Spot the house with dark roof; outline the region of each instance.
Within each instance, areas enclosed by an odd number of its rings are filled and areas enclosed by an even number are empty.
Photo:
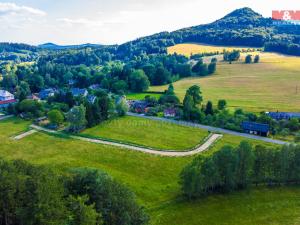
[[[73,96],[76,97],[82,96],[85,97],[88,95],[88,91],[85,89],[76,88],[72,88],[71,91]]]
[[[176,109],[174,108],[168,108],[164,110],[164,117],[171,118],[177,117],[176,116]]]
[[[275,120],[289,120],[293,118],[295,118],[300,119],[300,113],[292,112],[267,112],[266,115],[267,115],[274,119]]]
[[[149,110],[148,109],[149,104],[145,101],[131,100],[132,101],[127,101],[128,105],[130,106],[130,110],[136,113],[145,113]]]
[[[39,97],[41,100],[45,100],[50,97],[54,96],[55,92],[55,90],[51,88],[47,88],[49,89],[45,89],[39,92]]]
[[[97,98],[95,97],[97,96],[92,95],[88,95],[87,97],[87,101],[92,104],[94,104]]]
[[[267,137],[269,135],[270,131],[270,126],[267,124],[256,123],[254,122],[244,121],[241,125],[242,128],[245,133]]]

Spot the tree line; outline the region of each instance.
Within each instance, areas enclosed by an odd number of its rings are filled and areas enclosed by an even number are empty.
[[[45,166],[35,166],[23,161],[7,161],[0,159],[0,224],[7,225],[51,225],[55,224],[76,225],[140,225],[148,223],[149,218],[142,207],[138,205],[134,194],[126,187],[102,171],[90,169],[74,169],[69,171],[64,175],[56,172]]]
[[[188,165],[183,169],[180,175],[180,181],[183,193],[189,199],[201,198],[214,193],[224,193],[251,188],[252,186],[265,185],[270,186],[300,184],[300,145],[290,145],[284,146],[280,149],[274,147],[268,148],[264,146],[258,145],[254,147],[246,141],[242,141],[239,146],[235,148],[229,145],[223,147],[218,151],[211,155],[207,156],[201,155],[196,158]]]

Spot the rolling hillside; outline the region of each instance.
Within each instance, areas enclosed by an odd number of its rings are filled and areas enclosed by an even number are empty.
[[[264,111],[299,111],[300,101],[300,71],[299,67],[300,63],[300,58],[296,57],[292,57],[271,53],[259,53],[261,57],[261,63],[248,65],[243,62],[243,56],[240,61],[232,64],[222,62],[218,62],[218,66],[217,73],[211,76],[201,77],[187,78],[174,83],[175,91],[182,101],[186,91],[190,86],[195,84],[200,85],[204,96],[204,101],[211,100],[216,104],[219,99],[227,99],[230,108],[242,108],[246,110],[259,112]],[[164,91],[168,86],[151,87],[151,91]],[[197,47],[201,50],[201,45]]]

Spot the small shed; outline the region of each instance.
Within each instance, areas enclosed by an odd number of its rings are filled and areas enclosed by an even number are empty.
[[[243,122],[241,126],[242,126],[243,131],[246,133],[262,136],[267,137],[269,135],[270,131],[270,126],[267,124],[256,123],[254,122],[244,121],[246,122]]]

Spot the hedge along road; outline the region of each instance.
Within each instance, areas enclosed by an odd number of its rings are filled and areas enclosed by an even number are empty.
[[[69,135],[69,137],[75,139],[87,142],[98,144],[109,145],[118,147],[131,150],[142,152],[144,153],[156,155],[170,157],[182,157],[194,155],[204,151],[208,150],[210,146],[223,136],[224,135],[218,134],[211,134],[207,139],[202,145],[198,146],[193,150],[189,151],[181,151],[183,152],[169,150],[169,151],[158,150],[135,146],[127,144],[124,144],[96,139],[89,138],[73,135]],[[47,129],[36,125],[31,125],[31,128],[40,131],[52,134],[59,134],[59,132],[52,130]]]
[[[129,112],[128,111],[127,115],[132,116],[144,118],[147,118],[153,120],[171,123],[175,124],[180,125],[198,128],[207,130],[214,133],[221,133],[226,134],[243,137],[245,138],[252,139],[274,144],[283,145],[289,144],[289,142],[282,141],[264,137],[243,133],[233,131],[215,127],[203,125],[195,123],[177,120],[169,119],[158,117],[146,116],[142,114],[131,113]]]

